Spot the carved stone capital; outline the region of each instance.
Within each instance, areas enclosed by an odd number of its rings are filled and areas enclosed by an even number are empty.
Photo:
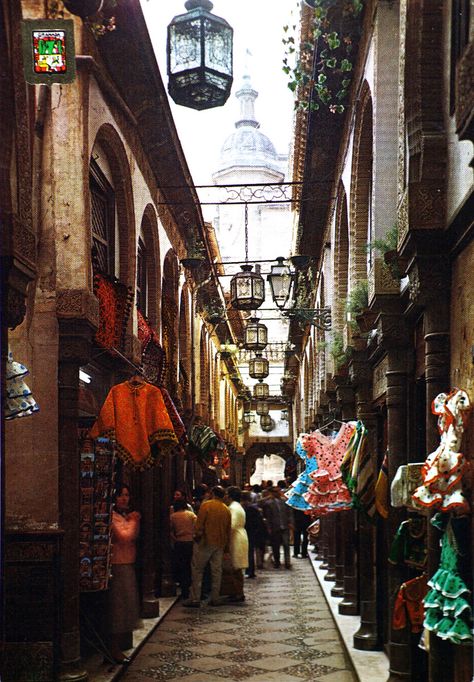
[[[369,305],[376,295],[398,295],[400,291],[400,281],[392,276],[389,268],[381,258],[376,258],[368,276],[368,293]]]
[[[443,229],[445,225],[446,204],[444,191],[442,191],[440,180],[437,179],[429,182],[425,180],[424,182],[410,184],[409,192],[408,215],[408,220],[410,229]]]
[[[99,324],[99,304],[98,300],[93,293],[85,289],[63,289],[57,291],[56,300],[56,313],[58,318],[63,319],[70,319],[83,320],[87,322],[96,330]]]
[[[352,385],[356,387],[360,385],[365,383],[370,384],[372,378],[370,366],[366,359],[362,359],[355,357],[351,360],[349,367],[349,375]]]
[[[378,318],[377,327],[377,341],[379,346],[386,350],[405,347],[409,344],[409,339],[408,332],[404,318],[399,315],[391,315],[382,313]]]
[[[437,299],[444,300],[447,294],[447,289],[448,263],[442,258],[418,258],[413,264],[408,272],[409,282],[409,297],[412,304],[424,306]]]

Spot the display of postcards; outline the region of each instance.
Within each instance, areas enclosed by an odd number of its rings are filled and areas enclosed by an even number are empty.
[[[107,538],[107,541],[95,541],[94,544],[94,556],[97,557],[106,557],[109,550],[109,542]]]
[[[92,452],[81,452],[81,472],[92,471],[93,473],[94,467],[95,454]]]
[[[81,506],[85,506],[87,505],[91,507],[92,507],[93,502],[94,490],[93,488],[82,488],[81,491],[81,498],[80,502]]]
[[[80,510],[80,519],[81,523],[87,522],[91,522],[92,520],[92,509],[90,505],[81,505]]]
[[[108,576],[108,562],[107,557],[93,557],[92,568],[93,587],[96,589],[103,589],[106,587]]]
[[[103,499],[99,499],[94,502],[94,512],[95,516],[100,515],[108,515],[110,507],[110,503],[108,502],[107,498],[101,498]]]
[[[86,556],[81,558],[80,565],[80,577],[92,577],[92,561],[90,557]]]
[[[96,518],[94,526],[94,535],[103,535],[108,537],[109,527],[109,523],[102,520],[99,520]]]
[[[80,544],[80,557],[81,559],[85,557],[90,557],[91,553],[91,546],[89,542],[81,541]]]
[[[100,479],[96,481],[95,492],[96,500],[98,496],[104,498],[108,497],[109,491],[109,481],[106,479]]]
[[[93,533],[92,532],[92,524],[89,522],[85,522],[80,525],[80,540],[84,542],[89,542],[92,537]]]

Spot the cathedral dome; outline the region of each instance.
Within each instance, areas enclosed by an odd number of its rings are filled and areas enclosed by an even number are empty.
[[[235,124],[236,130],[227,137],[221,149],[219,163],[219,171],[237,166],[254,167],[264,167],[281,173],[281,162],[274,146],[270,139],[259,130],[260,124],[255,118],[254,107],[255,101],[259,93],[252,88],[249,75],[244,75],[242,87],[237,91],[236,96],[240,102],[240,118]]]

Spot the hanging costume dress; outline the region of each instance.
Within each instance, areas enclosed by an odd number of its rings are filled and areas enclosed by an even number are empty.
[[[124,463],[142,471],[156,463],[156,458],[152,455],[151,446],[157,444],[161,454],[165,454],[175,446],[178,441],[161,393],[160,389],[148,383],[134,385],[126,381],[113,387],[110,391],[101,410],[98,418],[90,432],[92,439],[102,435],[116,440],[116,452]]]
[[[465,513],[470,509],[462,488],[462,479],[468,465],[460,449],[464,425],[471,405],[467,394],[463,391],[456,389],[448,394],[440,393],[432,403],[432,412],[438,416],[438,427],[441,438],[439,447],[427,457],[422,469],[423,484],[416,489],[412,497],[419,504],[425,507],[439,508],[443,512],[454,510],[458,513]]]
[[[319,468],[309,475],[313,481],[304,497],[304,498],[319,515],[331,512],[347,510],[351,508],[351,495],[341,476],[340,466],[355,428],[355,423],[343,423],[337,435],[332,439],[318,431],[312,432],[309,450],[309,454],[317,460]]]
[[[470,592],[459,573],[458,566],[458,555],[454,533],[449,522],[442,540],[442,548],[439,568],[427,583],[431,588],[424,600],[425,614],[424,627],[434,633],[442,639],[450,641],[454,644],[468,644],[472,642]]]
[[[38,411],[39,407],[33,397],[31,390],[23,380],[23,377],[29,373],[28,369],[22,364],[13,360],[13,355],[9,350],[6,364],[5,383],[4,416],[6,420],[10,420],[31,415]]]
[[[285,494],[287,498],[286,503],[291,507],[297,510],[306,511],[311,510],[311,505],[303,498],[304,494],[308,492],[312,480],[310,474],[317,470],[318,466],[317,460],[315,456],[309,456],[306,448],[309,446],[310,438],[309,434],[301,434],[298,438],[295,449],[296,453],[305,463],[305,468]]]

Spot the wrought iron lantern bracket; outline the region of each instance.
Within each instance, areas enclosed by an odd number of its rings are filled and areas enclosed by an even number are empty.
[[[297,322],[298,324],[303,325],[310,324],[316,327],[322,331],[327,331],[331,329],[331,310],[328,306],[323,308],[295,308],[288,310],[282,311],[282,314],[289,319]]]

